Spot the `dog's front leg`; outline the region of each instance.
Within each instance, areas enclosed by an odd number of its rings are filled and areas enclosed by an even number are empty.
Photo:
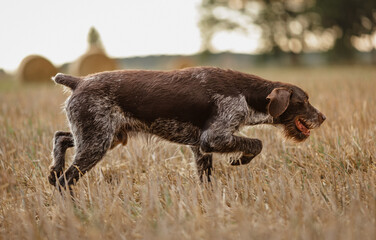
[[[244,154],[239,158],[237,159],[231,159],[230,162],[232,166],[244,165],[250,163],[252,159],[258,155],[260,153],[252,154],[246,154],[242,153]],[[261,148],[259,149],[262,149],[262,144],[261,142]],[[259,139],[254,139],[257,140]],[[261,153],[261,150],[260,151]]]
[[[262,148],[262,142],[258,139],[254,139],[235,136],[231,133],[225,133],[225,131],[217,131],[212,129],[208,129],[202,134],[200,147],[203,152],[214,152],[223,153],[242,152],[242,156],[238,159],[232,160],[231,164],[234,165],[248,164],[251,160],[261,152]]]
[[[212,165],[212,154],[202,154],[199,148],[200,147],[192,146],[191,147],[192,151],[193,151],[196,162],[197,169],[199,176],[201,182],[203,182],[203,175],[205,174],[207,178],[208,183],[209,182],[211,181],[210,178],[213,166]]]
[[[203,131],[200,137],[200,148],[202,152],[209,153],[214,152],[223,153],[242,152],[242,156],[238,159],[232,160],[232,165],[247,164],[262,151],[262,142],[258,139],[246,138],[232,135],[237,131],[241,125],[245,124],[250,114],[248,106],[244,96],[240,95],[236,97],[227,96],[216,96],[217,112],[210,120],[210,125],[207,129]]]

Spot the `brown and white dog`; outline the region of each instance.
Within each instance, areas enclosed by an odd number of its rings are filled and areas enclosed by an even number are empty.
[[[149,133],[172,142],[191,146],[196,159],[198,172],[201,180],[205,172],[209,182],[212,166],[212,152],[222,153],[241,152],[241,158],[232,160],[232,165],[248,164],[262,149],[262,142],[257,139],[241,137],[233,135],[241,126],[263,124],[283,125],[286,137],[303,142],[310,134],[310,130],[320,126],[326,117],[309,103],[307,94],[297,86],[285,83],[268,81],[256,76],[235,71],[209,67],[199,67],[173,71],[125,70],[99,73],[80,78],[58,73],[53,80],[57,83],[67,86],[72,90],[72,94],[66,102],[66,112],[70,125],[71,132],[55,132],[53,154],[54,161],[50,169],[49,181],[53,186],[57,183],[63,187],[71,185],[100,161],[108,150],[120,144],[126,145],[130,133]],[[63,176],[66,148],[76,146],[74,160]]]

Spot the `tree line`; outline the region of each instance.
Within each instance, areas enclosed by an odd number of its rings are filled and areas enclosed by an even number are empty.
[[[306,52],[327,52],[335,58],[352,58],[356,51],[375,52],[376,46],[376,0],[253,0],[202,0],[200,8],[200,20],[199,25],[203,42],[202,47],[204,52],[211,52],[215,50],[212,42],[216,33],[223,31],[238,31],[249,34],[258,31],[262,41],[257,51],[261,53],[269,53],[278,54],[286,52],[296,55]]]

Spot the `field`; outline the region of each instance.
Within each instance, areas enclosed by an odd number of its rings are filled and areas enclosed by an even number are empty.
[[[272,80],[284,81],[299,85],[310,94],[311,103],[327,115],[327,120],[306,142],[299,144],[284,140],[280,130],[269,126],[252,127],[243,129],[240,134],[261,139],[264,146],[263,152],[248,165],[239,167],[230,166],[226,157],[215,155],[213,181],[211,185],[199,183],[192,154],[187,147],[156,140],[147,141],[143,138],[131,139],[126,147],[116,147],[91,172],[83,177],[75,188],[76,196],[75,204],[64,198],[47,182],[48,168],[51,162],[52,137],[56,130],[68,130],[65,116],[61,107],[69,93],[64,93],[62,87],[53,85],[21,85],[6,81],[0,83],[0,239],[260,239],[376,239],[376,68],[356,66],[339,67],[276,69],[253,69],[247,70]],[[73,149],[67,152],[67,163],[71,163]]]

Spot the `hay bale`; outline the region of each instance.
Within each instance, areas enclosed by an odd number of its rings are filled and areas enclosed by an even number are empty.
[[[83,76],[94,73],[98,72],[114,70],[119,69],[115,60],[110,58],[103,51],[96,49],[98,50],[90,50],[79,58],[75,62],[71,64],[70,69],[70,73],[73,75],[79,76]]]
[[[17,71],[17,79],[18,79],[23,82],[50,82],[51,77],[55,75],[58,72],[57,69],[50,61],[43,57],[38,55],[31,55],[26,57],[22,60],[22,61]]]

